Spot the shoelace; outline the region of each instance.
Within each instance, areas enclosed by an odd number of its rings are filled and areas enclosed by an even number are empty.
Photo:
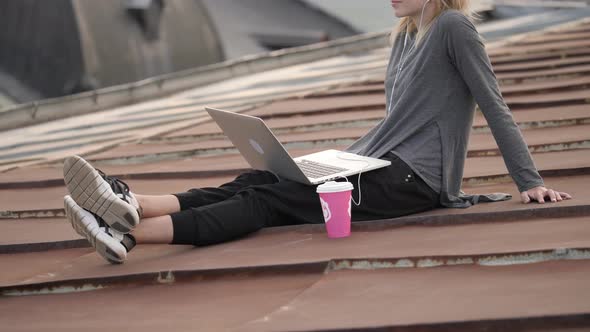
[[[115,177],[108,176],[103,172],[101,170],[97,169],[97,170],[99,174],[110,186],[115,193],[116,194],[122,196],[122,198],[125,202],[130,203],[127,198],[129,195],[129,186],[123,181]]]
[[[136,246],[136,242],[135,237],[130,234],[124,234],[121,243],[126,249],[127,251],[128,252]],[[99,227],[104,228],[105,231],[109,236],[114,237],[114,235],[110,232],[110,228],[108,224],[99,216],[97,214],[90,212],[92,211],[85,210],[87,211],[93,215],[97,221],[99,225]]]
[[[98,223],[99,227],[104,228],[107,234],[111,235],[110,231],[109,233],[110,228],[108,224],[98,215],[90,211],[85,209],[88,212],[93,215],[96,220]]]

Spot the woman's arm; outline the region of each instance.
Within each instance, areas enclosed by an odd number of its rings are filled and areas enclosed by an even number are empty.
[[[446,16],[443,25],[447,39],[447,47],[449,59],[458,70],[483,113],[502,154],[505,163],[520,192],[523,203],[527,203],[534,199],[542,204],[547,196],[553,202],[571,198],[569,194],[545,188],[543,180],[536,169],[527,146],[517,125],[513,119],[510,111],[503,99],[485,47],[477,31],[468,18],[458,12]]]

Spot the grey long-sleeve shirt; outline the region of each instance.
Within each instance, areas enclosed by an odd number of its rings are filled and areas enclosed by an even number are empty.
[[[347,151],[378,158],[392,150],[432,187],[440,193],[441,205],[448,207],[467,207],[480,201],[502,200],[510,197],[506,195],[464,195],[461,191],[462,177],[476,101],[482,111],[504,158],[507,169],[521,192],[544,184],[535,167],[522,135],[500,93],[496,78],[479,34],[467,17],[455,10],[447,10],[437,17],[422,41],[413,50],[409,41],[404,55],[405,61],[396,83],[393,97],[391,91],[402,53],[404,33],[398,35],[392,51],[385,82],[387,110],[386,116],[370,131],[349,147]]]

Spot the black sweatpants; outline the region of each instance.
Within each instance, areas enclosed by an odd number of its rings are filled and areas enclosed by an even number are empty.
[[[171,215],[173,224],[173,244],[191,244],[199,246],[220,243],[241,237],[265,227],[311,223],[324,223],[323,215],[316,186],[310,186],[287,180],[279,180],[272,172],[256,170],[239,175],[236,179],[217,188],[192,189],[184,193],[175,194],[180,203],[181,211]],[[372,220],[397,217],[432,209],[439,205],[439,196],[400,159],[391,152],[382,158],[392,161],[391,166],[361,174],[362,201],[360,206],[352,205],[352,221]],[[349,176],[348,180],[354,184],[353,198],[359,199],[358,176]]]

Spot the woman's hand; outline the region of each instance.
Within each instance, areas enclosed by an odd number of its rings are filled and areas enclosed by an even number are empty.
[[[561,201],[565,199],[570,199],[573,197],[569,194],[564,192],[559,192],[555,190],[547,188],[543,186],[538,186],[523,192],[521,192],[521,198],[522,202],[526,204],[532,201],[530,200],[535,200],[540,203],[545,203],[545,198],[549,198],[550,202],[557,202]]]

